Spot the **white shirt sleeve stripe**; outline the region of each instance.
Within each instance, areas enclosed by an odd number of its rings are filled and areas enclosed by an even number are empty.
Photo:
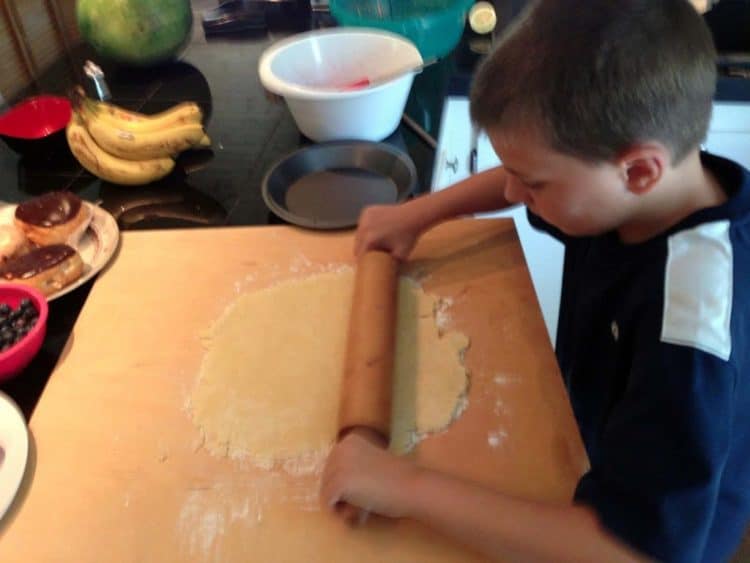
[[[680,232],[668,238],[668,253],[665,277],[664,306],[661,340],[668,343],[693,347],[718,357],[723,360],[728,360],[731,353],[731,334],[730,329],[733,283],[733,254],[729,233],[730,221],[724,220],[703,224],[691,229]]]

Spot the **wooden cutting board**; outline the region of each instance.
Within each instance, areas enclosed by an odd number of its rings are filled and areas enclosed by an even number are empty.
[[[470,561],[476,556],[415,523],[375,521],[363,529],[351,530],[318,506],[318,477],[257,468],[244,459],[213,457],[202,446],[200,434],[191,418],[189,401],[203,354],[199,336],[241,292],[353,263],[351,233],[320,234],[283,227],[124,232],[118,257],[96,282],[30,423],[31,454],[23,486],[8,516],[0,523],[0,561],[155,562],[271,561],[275,562]],[[424,439],[413,455],[421,463],[518,496],[557,502],[568,501],[587,461],[544,326],[513,223],[509,220],[462,220],[445,224],[425,235],[403,272],[421,278],[426,291],[451,299],[448,328],[462,331],[472,339],[465,360],[471,375],[468,408],[447,432]]]

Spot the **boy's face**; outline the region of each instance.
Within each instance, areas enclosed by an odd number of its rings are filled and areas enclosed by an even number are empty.
[[[505,197],[510,203],[523,203],[533,212],[568,235],[577,236],[596,235],[616,229],[626,222],[633,208],[634,196],[629,192],[621,167],[614,163],[591,163],[553,150],[536,134],[526,129],[517,128],[511,131],[488,131],[489,138],[507,173]]]

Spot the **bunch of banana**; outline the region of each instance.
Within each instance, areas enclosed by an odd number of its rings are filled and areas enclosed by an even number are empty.
[[[171,172],[175,164],[174,157],[184,150],[210,146],[210,140],[203,130],[202,113],[198,105],[192,102],[180,103],[159,114],[149,115],[129,111],[114,105],[80,96],[74,100],[75,110],[66,131],[67,140],[73,154],[85,169],[100,178],[113,183],[127,185],[142,185],[158,180]]]

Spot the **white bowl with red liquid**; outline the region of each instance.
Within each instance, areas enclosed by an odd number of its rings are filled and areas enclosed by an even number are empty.
[[[394,132],[400,121],[414,78],[414,72],[398,73],[400,69],[417,68],[423,63],[421,55],[414,44],[402,36],[382,30],[351,27],[320,30],[295,35],[273,44],[261,56],[258,69],[261,82],[268,91],[284,98],[298,127],[303,134],[314,141],[354,140],[381,141]],[[393,77],[383,82],[380,77]]]

